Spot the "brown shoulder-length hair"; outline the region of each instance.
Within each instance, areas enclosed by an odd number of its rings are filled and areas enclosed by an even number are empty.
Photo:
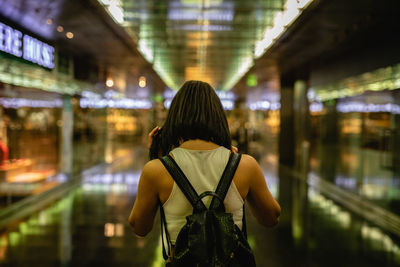
[[[215,91],[208,83],[200,81],[187,81],[182,86],[173,99],[165,122],[162,128],[161,141],[162,156],[168,154],[174,147],[178,147],[181,141],[199,139],[212,142],[231,150],[231,139],[227,119],[220,100]]]

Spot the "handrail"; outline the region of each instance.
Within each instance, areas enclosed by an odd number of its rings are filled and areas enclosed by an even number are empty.
[[[351,192],[341,188],[337,186],[326,180],[322,179],[316,175],[312,173],[308,175],[307,183],[311,186],[318,189],[321,192],[348,209],[363,218],[378,226],[382,227],[385,230],[398,236],[400,236],[400,217],[392,212],[385,209]]]
[[[323,194],[327,196],[344,207],[367,221],[380,227],[384,230],[395,235],[400,236],[400,217],[394,213],[377,205],[366,199],[356,194],[337,186],[313,173],[308,173],[306,177],[304,175],[290,167],[285,165],[280,165],[280,167],[291,173],[295,178],[302,180],[306,180],[307,184],[312,187],[319,190]]]

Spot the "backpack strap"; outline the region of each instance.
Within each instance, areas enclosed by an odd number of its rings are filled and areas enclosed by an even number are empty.
[[[225,210],[223,202],[230,186],[234,175],[235,173],[241,158],[241,154],[239,154],[231,152],[228,162],[225,168],[215,192],[219,197],[220,198],[213,197],[210,207],[211,210],[214,209],[220,208],[224,210]],[[222,199],[222,204],[220,200],[220,199]]]
[[[243,209],[242,224],[242,233],[243,233],[246,240],[247,240],[247,228],[246,223],[245,208],[245,204],[243,204]]]
[[[169,234],[167,229],[167,225],[164,210],[161,201],[159,201],[160,211],[161,232],[162,251],[164,260],[167,260],[171,254],[171,249],[170,251],[171,244]],[[165,235],[167,243],[168,250],[168,254],[165,248],[165,246],[164,235]]]
[[[170,155],[166,155],[160,159],[163,164],[170,174],[185,196],[193,207],[195,213],[200,211],[207,210],[206,206],[204,204],[200,199],[197,193],[186,177],[183,172],[172,157]]]
[[[210,207],[210,209],[215,209],[219,208],[221,209],[225,209],[223,202],[231,184],[241,158],[241,154],[231,152],[229,160],[225,169],[215,192],[219,197],[213,197]],[[245,204],[243,204],[242,228],[241,229],[247,241],[247,230],[245,214]]]

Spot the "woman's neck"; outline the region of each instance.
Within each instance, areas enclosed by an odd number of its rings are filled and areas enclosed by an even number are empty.
[[[212,142],[206,141],[200,139],[196,139],[194,140],[188,140],[182,143],[181,144],[179,147],[187,149],[196,150],[210,150],[215,149],[219,147],[220,146]]]

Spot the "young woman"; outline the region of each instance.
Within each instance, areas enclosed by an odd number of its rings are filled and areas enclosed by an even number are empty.
[[[159,140],[159,155],[171,154],[199,195],[205,191],[215,191],[217,185],[227,163],[232,149],[227,120],[221,103],[213,88],[207,83],[199,81],[188,81],[180,89],[173,100]],[[144,167],[140,178],[136,200],[128,220],[138,236],[144,236],[151,231],[160,201],[162,203],[165,213],[168,232],[173,245],[180,230],[186,222],[186,217],[194,210],[159,159],[155,159],[148,162]],[[271,227],[278,223],[281,210],[279,205],[268,190],[262,170],[254,158],[248,155],[243,154],[224,202],[226,211],[233,214],[234,221],[241,229],[242,225],[243,204],[246,199],[253,214],[260,224]],[[156,127],[150,134],[150,143],[160,129]],[[210,199],[204,197],[203,202],[209,205]]]

